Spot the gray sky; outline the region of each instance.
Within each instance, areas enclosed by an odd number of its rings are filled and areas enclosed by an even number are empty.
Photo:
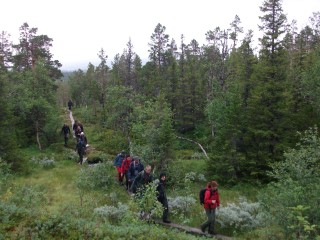
[[[79,68],[86,68],[89,62],[97,65],[99,61],[97,54],[102,47],[108,55],[108,60],[112,61],[115,55],[123,52],[130,37],[135,51],[143,60],[148,60],[148,45],[150,37],[159,22],[166,27],[166,32],[179,46],[181,34],[185,35],[185,43],[189,43],[194,38],[201,45],[205,43],[205,33],[218,27],[226,30],[237,14],[240,18],[242,27],[246,33],[250,29],[254,30],[255,41],[257,45],[259,35],[257,25],[261,23],[258,17],[262,15],[259,8],[264,0],[200,0],[196,1],[186,0],[163,0],[159,1],[149,0],[63,0],[50,1],[46,0],[8,0],[1,3],[0,26],[0,31],[5,31],[11,35],[10,41],[17,44],[19,37],[19,27],[26,21],[30,27],[38,27],[38,34],[45,34],[53,39],[53,46],[51,50],[55,58],[63,64],[62,70],[75,70]],[[320,0],[283,0],[283,9],[290,23],[293,19],[297,20],[299,29],[305,26],[313,12],[320,11]]]

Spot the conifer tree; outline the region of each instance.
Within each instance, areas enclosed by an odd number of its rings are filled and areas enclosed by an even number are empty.
[[[258,65],[251,78],[251,83],[253,87],[248,102],[248,128],[245,136],[246,152],[248,164],[244,166],[247,172],[248,177],[253,177],[263,181],[266,180],[266,171],[270,169],[270,165],[274,162],[282,159],[283,152],[293,139],[292,138],[293,133],[287,107],[287,65],[283,48],[283,41],[281,37],[285,31],[286,23],[286,18],[282,11],[281,0],[265,0],[260,8],[263,14],[260,18],[262,22],[260,28],[263,32],[263,36],[260,40],[261,46]]]

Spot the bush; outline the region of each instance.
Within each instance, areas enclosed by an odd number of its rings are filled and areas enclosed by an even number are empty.
[[[197,200],[192,197],[188,196],[179,196],[175,198],[168,198],[168,203],[170,212],[173,216],[177,216],[180,221],[185,224],[190,223],[191,220],[189,219],[194,218],[193,211],[196,201]]]
[[[296,149],[291,149],[284,154],[285,160],[281,162],[277,163],[272,166],[272,171],[269,175],[277,181],[271,183],[259,193],[259,199],[265,212],[270,214],[269,225],[278,224],[288,236],[293,231],[287,227],[292,223],[289,217],[288,209],[301,205],[303,206],[310,207],[304,213],[311,225],[320,225],[320,208],[318,207],[319,203],[320,189],[320,140],[317,129],[316,127],[301,134],[301,141],[296,145]]]
[[[26,219],[30,219],[34,218],[39,215],[41,207],[47,203],[47,199],[45,195],[44,189],[40,187],[23,186],[21,187],[13,188],[9,188],[0,201],[0,223],[1,229],[7,229],[15,226],[22,221]]]
[[[168,198],[169,208],[173,210],[176,210],[180,212],[186,213],[190,210],[190,206],[194,205],[197,201],[193,197],[187,196],[179,196],[175,198]]]
[[[44,156],[39,158],[33,157],[32,156],[31,162],[37,165],[41,166],[41,167],[46,169],[55,167],[55,161],[53,156],[50,157],[52,158],[46,157],[48,156]]]
[[[96,134],[92,136],[92,138],[91,142],[94,142],[94,146],[95,146],[97,150],[104,151],[107,149],[110,151],[108,153],[114,155],[112,156],[116,156],[122,149],[127,149],[127,145],[126,143],[127,141],[125,137],[121,132],[117,132],[109,129],[104,129],[100,128],[102,129],[97,129],[97,133]]]
[[[7,187],[8,183],[12,176],[11,174],[10,165],[3,161],[0,156],[0,195]]]
[[[226,207],[221,206],[216,212],[216,218],[217,222],[221,225],[221,228],[230,228],[236,229],[241,231],[244,230],[251,230],[258,227],[262,226],[264,222],[264,214],[260,212],[261,207],[259,203],[252,203],[248,202],[245,198],[241,197],[239,199],[239,204],[232,203],[228,203]]]
[[[157,186],[157,182],[153,182],[142,188],[140,188],[136,194],[134,196],[133,201],[133,205],[136,205],[136,207],[141,214],[141,218],[146,219],[144,220],[149,220],[153,217],[158,217],[162,216],[163,210],[162,204],[158,201],[156,196],[157,194],[156,190]]]
[[[126,205],[119,202],[117,207],[113,206],[107,206],[107,205],[102,207],[96,208],[94,210],[95,215],[97,215],[101,217],[106,221],[108,221],[112,224],[116,224],[119,223],[126,213],[128,211],[129,207]]]
[[[113,182],[113,178],[111,174],[110,173],[113,169],[112,165],[108,163],[101,163],[99,164],[98,164],[93,167],[88,167],[82,168],[80,172],[77,180],[77,184],[78,188],[80,188],[84,190],[95,189],[101,189],[106,190]]]

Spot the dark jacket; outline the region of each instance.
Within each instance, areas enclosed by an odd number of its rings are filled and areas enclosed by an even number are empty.
[[[128,172],[128,176],[129,180],[133,182],[135,178],[138,174],[140,172],[144,170],[144,168],[143,164],[139,161],[138,165],[137,163],[136,165],[135,161],[132,161],[129,167]]]
[[[153,181],[153,176],[150,172],[150,174],[145,174],[147,173],[143,170],[136,176],[131,187],[131,191],[134,193],[136,193],[139,189],[142,190],[145,186]]]
[[[68,107],[72,107],[73,105],[73,103],[70,99],[68,102]]]
[[[159,181],[157,188],[156,189],[158,193],[157,196],[158,201],[162,203],[163,202],[167,201],[167,199],[165,189],[165,181],[164,181],[160,179],[160,183]]]
[[[70,129],[68,125],[64,125],[61,130],[61,134],[68,135],[66,134],[70,134]]]
[[[80,135],[80,138],[83,142],[85,146],[89,143],[88,142],[87,139],[85,135]]]
[[[79,154],[84,154],[85,150],[85,146],[83,141],[80,140],[80,142],[79,140],[76,146],[76,150],[78,153]]]
[[[220,200],[218,190],[213,190],[209,188],[208,187],[205,193],[204,202],[204,208],[207,209],[213,209],[220,206]],[[216,200],[216,201],[213,205],[212,200]]]

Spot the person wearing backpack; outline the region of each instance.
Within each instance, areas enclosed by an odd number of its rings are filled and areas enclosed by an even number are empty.
[[[133,183],[135,178],[139,173],[140,172],[144,170],[144,166],[141,162],[139,157],[135,156],[134,156],[132,161],[130,165],[127,173],[128,173],[129,188],[129,192],[130,191],[132,183]]]
[[[82,141],[79,137],[78,142],[76,146],[76,149],[74,149],[78,152],[79,156],[79,161],[78,163],[82,165],[83,161],[83,158],[85,150],[85,146],[83,141]]]
[[[129,179],[128,172],[130,165],[132,161],[132,157],[131,159],[130,155],[126,155],[123,161],[122,160],[121,170],[122,178],[124,175],[125,179],[126,189],[128,192],[129,188]]]
[[[124,159],[126,154],[124,150],[122,150],[121,153],[118,154],[114,160],[113,166],[114,166],[117,171],[117,175],[119,183],[122,184],[123,180],[123,175],[121,173],[121,169],[122,163]]]
[[[215,181],[210,181],[212,182],[208,182],[204,196],[204,203],[203,205],[206,213],[207,219],[202,225],[201,223],[201,230],[204,234],[206,230],[206,228],[208,228],[208,233],[211,234],[216,234],[214,230],[215,218],[215,214],[216,208],[220,206],[220,199],[218,191],[218,183]]]

